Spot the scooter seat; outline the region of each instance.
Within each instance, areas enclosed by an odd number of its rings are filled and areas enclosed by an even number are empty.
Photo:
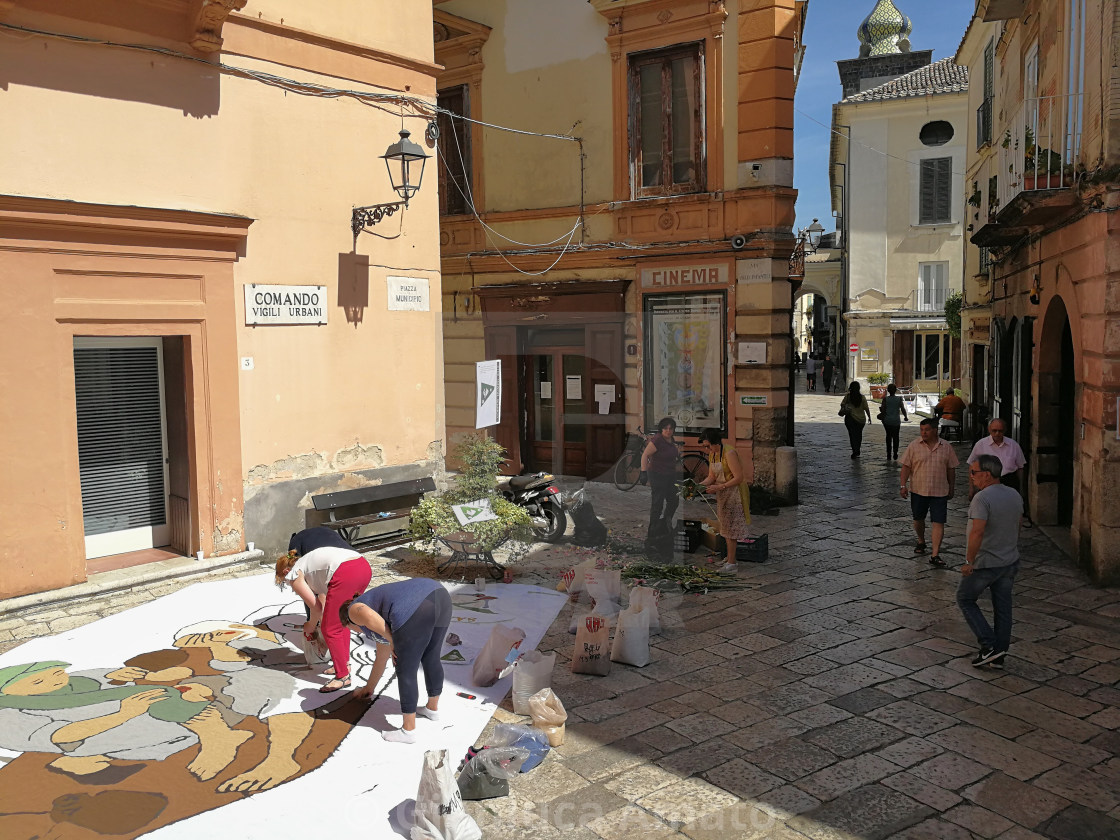
[[[538,484],[546,483],[547,479],[541,474],[534,474],[532,475],[524,475],[514,476],[510,478],[509,485],[513,490],[523,490]]]

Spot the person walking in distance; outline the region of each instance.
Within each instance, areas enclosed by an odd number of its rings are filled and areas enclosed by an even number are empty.
[[[805,365],[806,371],[806,391],[816,391],[816,380],[817,360],[812,355],[808,355]]]
[[[834,373],[835,371],[835,364],[832,359],[830,354],[826,354],[822,364],[822,372],[824,391],[827,393],[831,392]]]
[[[908,421],[908,416],[903,399],[897,395],[897,386],[891,382],[887,387],[887,396],[882,399],[879,416],[885,431],[886,445],[886,459],[891,460],[897,460],[898,456],[900,429],[902,419]]]
[[[947,515],[947,502],[953,498],[956,471],[959,461],[951,445],[938,437],[938,421],[933,418],[925,418],[921,421],[919,438],[911,442],[901,458],[900,495],[902,499],[910,499],[914,530],[916,537],[915,554],[922,554],[926,551],[925,532],[925,519],[928,512],[931,520],[932,552],[929,561],[933,566],[942,567],[946,565],[939,555]]]
[[[1008,485],[1001,483],[1002,467],[1000,459],[996,455],[982,454],[969,467],[970,483],[978,489],[969,507],[968,537],[965,563],[961,568],[962,577],[957,590],[957,604],[979,644],[979,651],[972,661],[974,667],[988,666],[1001,669],[1010,645],[1012,622],[1012,589],[1019,566],[1018,538],[1023,506],[1021,496]],[[976,603],[986,589],[992,601],[994,630]]]
[[[667,557],[672,555],[673,518],[679,503],[676,483],[679,479],[678,452],[674,437],[677,424],[673,417],[665,417],[658,423],[658,433],[652,437],[642,453],[640,480],[648,479],[651,490],[651,506],[645,546],[648,553],[656,557]]]
[[[975,444],[967,460],[970,465],[976,463],[983,454],[993,455],[1000,460],[1002,467],[1001,483],[1014,489],[1022,495],[1023,472],[1026,462],[1022,449],[1016,441],[1006,436],[1006,422],[996,417],[988,425],[989,436],[982,439]],[[1025,506],[1024,499],[1024,527],[1032,527],[1033,523]],[[977,489],[970,480],[970,500],[975,494]]]
[[[852,453],[850,458],[855,459],[860,456],[864,427],[870,422],[870,412],[865,396],[861,394],[860,385],[856,380],[850,383],[848,392],[842,400],[838,414],[844,418],[844,422],[847,429]]]

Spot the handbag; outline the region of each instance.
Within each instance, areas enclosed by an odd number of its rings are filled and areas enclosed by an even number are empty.
[[[850,408],[843,402],[838,412],[838,416],[845,417],[850,413]]]

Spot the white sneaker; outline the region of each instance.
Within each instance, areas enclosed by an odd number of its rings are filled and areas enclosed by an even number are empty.
[[[721,574],[737,574],[737,563],[726,563],[717,571]]]
[[[439,712],[429,709],[425,706],[421,706],[416,709],[416,715],[421,716],[433,721],[439,721]]]
[[[415,743],[416,737],[414,733],[401,728],[381,732],[382,737],[385,741],[407,743]]]

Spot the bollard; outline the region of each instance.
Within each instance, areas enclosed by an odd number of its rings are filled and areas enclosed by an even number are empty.
[[[795,447],[789,446],[779,446],[775,452],[775,494],[791,504],[798,504],[798,472],[797,451]]]

